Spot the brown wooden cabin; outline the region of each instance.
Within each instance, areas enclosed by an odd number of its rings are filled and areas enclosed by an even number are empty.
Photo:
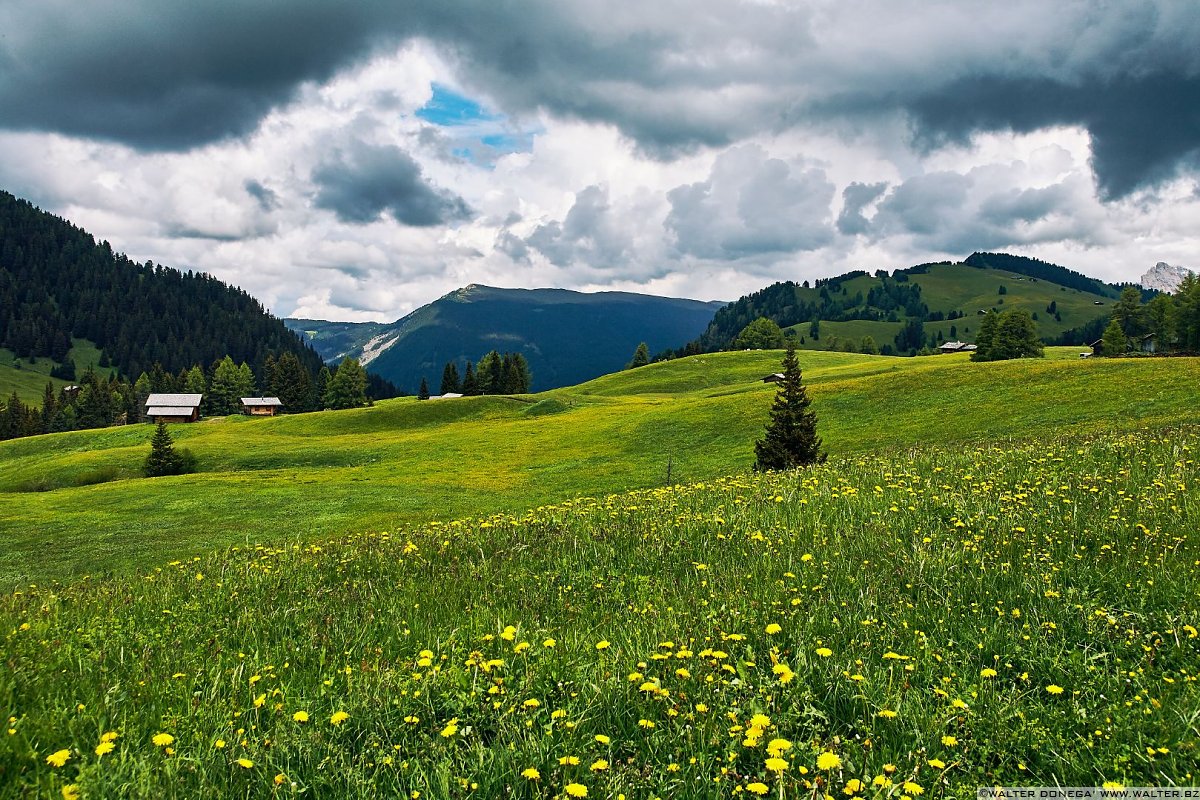
[[[244,397],[240,399],[242,405],[243,413],[252,416],[274,416],[282,407],[282,403],[278,397]]]
[[[153,393],[148,396],[145,406],[147,420],[153,422],[194,422],[198,420],[200,415],[199,410],[203,395],[197,394]]]

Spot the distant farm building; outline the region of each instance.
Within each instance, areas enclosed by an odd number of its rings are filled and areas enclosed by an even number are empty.
[[[1092,354],[1098,356],[1103,356],[1103,339],[1098,339],[1086,345],[1092,349]]]
[[[762,382],[767,383],[775,383],[779,382],[783,380],[785,376],[781,373],[773,373],[762,378]]]
[[[959,341],[948,341],[939,346],[939,352],[943,353],[962,352],[971,352],[977,350],[976,344],[970,344]]]
[[[282,407],[282,403],[278,397],[240,397],[243,413],[252,416],[274,416]]]
[[[1150,333],[1143,336],[1140,343],[1140,348],[1142,352],[1152,354],[1157,352],[1157,337],[1155,333]]]
[[[199,419],[199,409],[203,394],[181,394],[153,393],[148,396],[146,403],[146,418],[153,422],[193,422]]]

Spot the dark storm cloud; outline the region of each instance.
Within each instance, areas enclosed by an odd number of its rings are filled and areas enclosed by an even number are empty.
[[[853,235],[868,232],[869,222],[861,211],[869,204],[881,196],[888,186],[886,182],[867,184],[852,182],[843,191],[843,207],[836,221],[836,227],[842,234]]]
[[[420,167],[407,153],[393,146],[376,147],[365,145],[356,145],[316,167],[312,176],[318,190],[315,200],[317,206],[334,212],[342,221],[352,223],[374,223],[385,211],[400,223],[416,227],[430,227],[469,218],[471,213],[464,200],[453,194],[433,187],[424,181]]]
[[[563,268],[578,260],[600,266],[611,266],[623,264],[631,247],[628,235],[614,219],[606,186],[592,185],[577,193],[575,202],[562,222],[552,221],[538,226],[524,242],[525,246],[539,250],[552,263]],[[513,242],[508,242],[504,249],[515,258],[527,258],[527,249],[519,247]]]
[[[505,115],[538,111],[614,126],[649,153],[665,157],[700,146],[724,146],[759,133],[902,113],[911,117],[920,144],[963,140],[978,130],[1027,131],[1053,124],[1084,125],[1092,135],[1095,169],[1105,195],[1116,198],[1194,164],[1200,140],[1200,19],[1191,0],[1153,0],[1125,3],[970,2],[905,4],[882,0],[837,4],[817,12],[778,4],[677,0],[617,6],[598,0],[475,3],[432,0],[337,2],[330,0],[209,0],[203,3],[164,3],[159,0],[112,0],[86,14],[64,0],[8,0],[0,9],[0,126],[116,140],[144,149],[183,149],[251,131],[267,111],[292,98],[304,81],[321,81],[383,49],[417,37],[431,42],[457,69],[467,89],[489,93]],[[888,26],[904,23],[903,36]]]
[[[269,212],[279,207],[279,200],[277,194],[272,190],[256,180],[247,180],[244,184],[244,188],[249,195],[256,200],[261,210]]]
[[[919,127],[919,138],[930,146],[948,139],[963,141],[975,130],[1011,130],[1024,133],[1052,125],[1077,124],[1085,126],[1092,135],[1093,167],[1105,196],[1120,197],[1145,184],[1172,176],[1179,164],[1195,156],[1200,145],[1200,77],[1157,73],[1104,79],[1095,78],[1073,85],[1042,78],[1014,79],[992,76],[966,78],[915,99],[909,107]]]

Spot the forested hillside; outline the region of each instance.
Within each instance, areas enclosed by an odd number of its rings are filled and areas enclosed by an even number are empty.
[[[89,340],[103,350],[103,366],[113,365],[131,379],[159,364],[171,374],[198,364],[208,365],[227,355],[261,370],[269,355],[293,354],[315,375],[323,365],[318,355],[246,292],[205,274],[134,262],[76,226],[0,190],[0,345],[21,358],[45,357],[62,363],[72,347],[72,336]]]

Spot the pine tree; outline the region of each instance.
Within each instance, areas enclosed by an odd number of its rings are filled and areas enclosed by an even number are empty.
[[[423,375],[418,392],[418,400],[427,400],[430,398],[430,394],[427,382]]]
[[[440,394],[460,393],[460,383],[457,368],[454,362],[447,362],[444,368],[440,388]]]
[[[160,421],[151,440],[151,451],[144,464],[143,471],[147,477],[154,477],[180,474],[183,467],[183,459],[174,451],[172,438],[165,423]]]
[[[821,441],[816,432],[817,417],[809,408],[811,402],[802,381],[802,375],[793,345],[789,342],[783,361],[783,378],[779,383],[764,438],[755,443],[756,460],[755,469],[760,471],[789,469],[794,467],[823,462],[826,457],[821,448]]]
[[[462,384],[461,393],[466,396],[475,396],[481,394],[480,388],[474,372],[472,363],[468,360]]]
[[[340,364],[327,385],[324,400],[326,408],[335,409],[359,408],[367,402],[366,392],[367,378],[365,369],[354,358],[346,358]]]
[[[41,429],[41,433],[48,433],[52,431],[53,421],[57,415],[58,411],[58,403],[53,383],[48,381],[44,389],[40,415]]]
[[[1115,356],[1122,355],[1128,350],[1128,340],[1122,327],[1120,319],[1114,315],[1104,333],[1102,339],[1102,352],[1104,356]]]
[[[647,365],[650,359],[648,347],[645,342],[640,342],[635,351],[630,362],[626,364],[625,369],[632,369]]]
[[[481,394],[490,395],[497,395],[502,393],[503,375],[503,361],[500,355],[496,350],[492,350],[481,359],[476,367],[475,377]]]

